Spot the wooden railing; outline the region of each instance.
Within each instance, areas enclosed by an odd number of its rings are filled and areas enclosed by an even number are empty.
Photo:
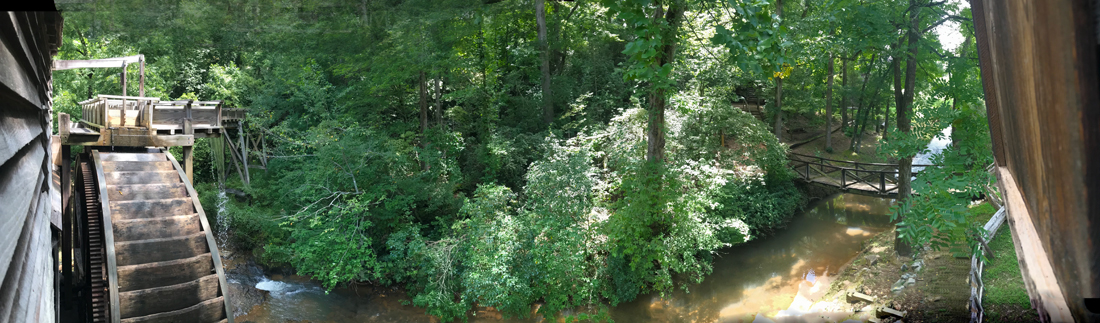
[[[221,128],[223,123],[223,114],[222,101],[196,101],[192,100],[170,101],[162,101],[158,98],[152,97],[144,97],[99,95],[95,98],[80,102],[82,109],[82,123],[89,127],[97,129],[127,127],[138,127],[147,129],[151,131],[164,130],[174,133],[178,131],[185,132],[185,128],[198,129],[212,129]],[[244,114],[243,109],[233,109],[234,120],[240,119]],[[186,123],[190,119],[190,126]]]
[[[222,110],[222,121],[235,121],[244,119],[247,111],[247,109],[239,108],[226,108]]]
[[[148,127],[149,106],[160,99],[159,98],[123,96],[100,95],[95,98],[80,102],[82,109],[82,117],[81,122],[96,129],[119,127]]]
[[[895,194],[897,189],[897,181],[900,167],[896,164],[855,162],[851,161],[831,159],[794,153],[788,153],[789,165],[803,180],[828,185],[843,189],[852,189],[883,194]],[[916,164],[912,168],[923,167],[935,167],[935,165]],[[920,171],[914,170],[911,176],[916,176]]]

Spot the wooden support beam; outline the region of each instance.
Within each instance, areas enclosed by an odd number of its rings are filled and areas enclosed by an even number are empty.
[[[250,177],[248,165],[247,138],[242,125],[242,127],[238,127],[238,131],[240,144],[242,167],[244,171],[244,184],[249,187],[250,183]]]
[[[1024,197],[1012,175],[1006,167],[997,166],[998,182],[1004,195],[1005,208],[1022,276],[1033,306],[1039,312],[1040,320],[1047,322],[1070,322],[1074,321],[1050,260],[1042,241],[1029,213]]]
[[[262,161],[264,166],[267,167],[267,163],[266,162],[268,159],[268,155],[266,151],[266,144],[264,140],[265,138],[265,133],[261,131],[261,136],[260,141],[261,145]]]
[[[237,154],[236,147],[233,145],[232,140],[228,135],[223,136],[227,144],[233,160],[233,164],[236,168],[242,182],[242,183],[246,183],[245,178],[240,166],[240,158]]]
[[[62,276],[63,286],[72,286],[72,239],[74,233],[73,228],[73,214],[70,201],[71,191],[71,179],[70,166],[72,162],[71,150],[71,146],[66,145],[62,145],[60,149],[61,157],[61,172],[60,176],[61,182],[62,216],[62,239],[61,243],[62,263]]]
[[[134,63],[143,61],[143,55],[135,55],[131,56],[102,59],[84,60],[53,60],[52,71],[80,68],[117,68],[124,64]]]

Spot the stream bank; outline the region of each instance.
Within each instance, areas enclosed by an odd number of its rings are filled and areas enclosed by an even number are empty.
[[[888,212],[893,200],[847,194],[839,194],[811,202],[805,210],[794,215],[786,227],[765,238],[719,250],[713,262],[713,271],[702,283],[689,286],[688,291],[678,290],[664,298],[656,294],[640,294],[635,300],[609,309],[611,318],[617,322],[750,322],[758,317],[778,319],[809,316],[798,309],[808,300],[817,300],[832,285],[839,270],[863,249],[868,239],[891,228]],[[238,322],[433,322],[434,318],[426,315],[424,309],[405,304],[410,298],[399,288],[358,285],[326,292],[317,281],[294,275],[287,269],[266,269],[256,263],[247,251],[236,252],[227,247],[225,264],[234,301],[233,308]],[[543,322],[542,317],[504,319],[499,312],[486,308],[478,308],[467,316],[469,322]]]

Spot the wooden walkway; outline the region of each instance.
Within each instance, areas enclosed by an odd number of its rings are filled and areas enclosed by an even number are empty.
[[[866,163],[831,159],[794,153],[788,153],[789,167],[797,173],[800,178],[810,183],[828,186],[840,189],[846,192],[867,195],[894,197],[897,195],[897,182],[899,171],[897,164],[874,163]],[[914,169],[926,167],[932,167],[936,165],[913,165]],[[914,170],[911,176],[916,176],[920,171]]]

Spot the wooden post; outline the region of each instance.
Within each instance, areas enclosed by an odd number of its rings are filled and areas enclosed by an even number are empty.
[[[126,72],[126,68],[127,64],[123,64],[123,71],[121,74],[122,95],[122,96],[126,96],[127,95]]]
[[[244,183],[247,187],[250,183],[250,177],[248,165],[247,146],[246,140],[245,133],[243,129],[243,122],[241,122],[238,127],[238,130],[241,154],[241,159],[244,172]]]
[[[188,100],[188,101],[184,106],[184,111],[185,113],[184,118],[187,122],[188,121],[192,120],[192,104],[195,100]],[[185,131],[185,134],[193,134],[193,131],[189,132]]]
[[[58,113],[58,133],[60,138],[62,142],[66,141],[69,135],[71,127],[71,120],[69,115],[65,113]]]
[[[145,106],[144,111],[145,111],[144,115],[145,117],[143,125],[147,130],[150,136],[156,136],[156,131],[152,125],[154,105],[152,100],[147,100]]]
[[[880,182],[881,192],[886,193],[885,184],[885,173],[884,171],[879,173],[880,175]]]
[[[846,185],[846,170],[842,168],[841,171],[841,188],[844,188]]]
[[[265,137],[265,133],[261,130],[260,139],[260,147],[262,155],[261,162],[262,160],[264,167],[265,165],[265,174],[266,172],[266,166],[267,168],[266,159],[267,161],[266,145],[264,141]]]
[[[145,65],[144,57],[142,55],[139,60],[139,96],[144,97],[145,95],[144,83],[145,83],[144,71]]]
[[[71,157],[71,147],[67,145],[62,145],[60,150],[61,154],[61,181],[62,221],[61,233],[62,237],[61,249],[62,257],[61,261],[62,265],[62,274],[61,278],[67,292],[72,285],[72,239],[74,232],[72,224],[73,223],[70,199],[71,193],[71,175],[70,171]],[[68,116],[65,114],[65,122],[68,123]]]
[[[183,146],[184,169],[187,175],[188,182],[193,184],[193,146]],[[184,120],[183,130],[185,135],[194,135],[194,130],[192,125],[191,112],[191,101],[189,101],[185,107],[186,117]]]

